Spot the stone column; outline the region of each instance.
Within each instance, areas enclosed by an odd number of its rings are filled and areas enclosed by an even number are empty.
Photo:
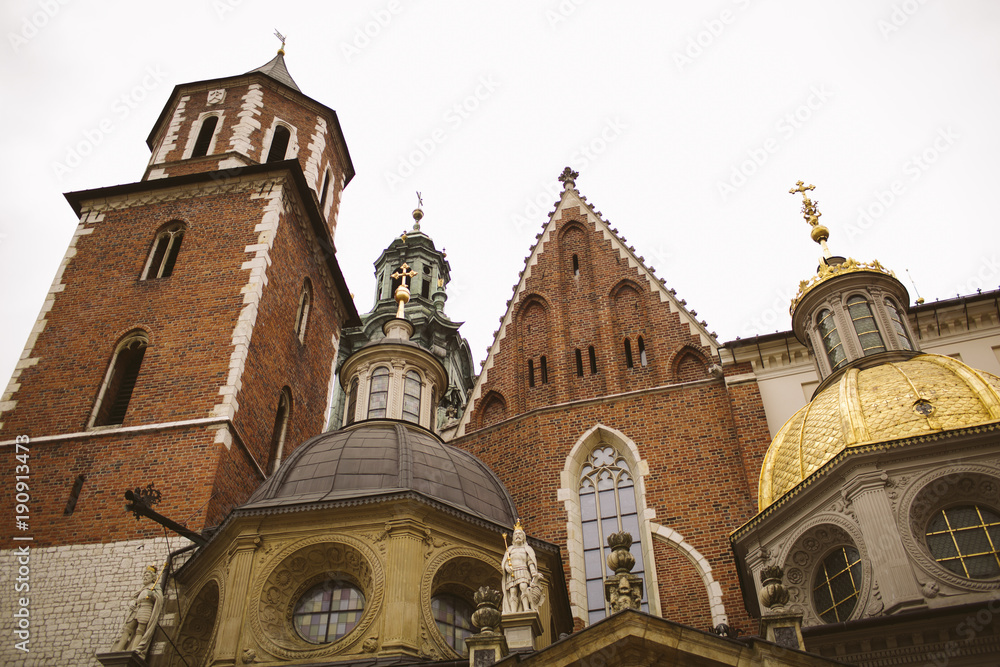
[[[874,578],[878,583],[884,606],[884,613],[892,613],[904,607],[909,607],[923,603],[923,596],[914,575],[905,549],[899,535],[899,529],[894,520],[891,505],[885,490],[887,474],[878,470],[859,474],[847,482],[843,489],[843,496],[853,507],[862,531]]]
[[[253,556],[261,541],[257,534],[246,534],[236,538],[230,550],[226,581],[225,596],[222,607],[213,666],[235,665],[237,652],[240,642],[247,599],[247,593],[252,572]]]
[[[409,519],[400,519],[387,522],[386,529],[388,540],[385,606],[386,610],[382,650],[387,651],[396,651],[415,656],[419,655],[420,584],[424,563],[422,550],[426,527],[423,523]]]

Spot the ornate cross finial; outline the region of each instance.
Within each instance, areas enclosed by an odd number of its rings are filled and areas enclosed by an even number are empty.
[[[815,185],[804,185],[803,181],[800,180],[796,182],[796,186],[789,190],[790,194],[801,193],[803,198],[801,211],[805,220],[809,223],[812,228],[811,235],[812,239],[822,247],[824,252],[824,257],[830,257],[831,255],[826,243],[829,236],[829,230],[824,226],[819,224],[819,218],[822,214],[818,209],[818,201],[811,200],[807,194],[807,192],[815,189]]]
[[[409,301],[410,295],[409,287],[407,283],[407,278],[412,278],[418,274],[411,269],[408,264],[404,262],[397,271],[391,274],[392,279],[400,279],[400,285],[396,288],[394,296],[398,304],[396,318],[400,319],[404,319],[404,306]]]
[[[409,287],[406,281],[407,278],[411,278],[417,275],[416,272],[411,269],[408,264],[404,262],[397,271],[390,275],[392,278],[401,280],[401,286]]]
[[[284,55],[284,49],[285,45],[286,37],[280,33],[276,28],[274,34],[281,42],[281,46],[278,53]]]
[[[564,183],[564,189],[568,189],[575,186],[575,180],[580,174],[567,166],[557,179]]]

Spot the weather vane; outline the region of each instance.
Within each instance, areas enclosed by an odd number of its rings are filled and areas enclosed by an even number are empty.
[[[286,37],[280,33],[277,29],[275,29],[274,34],[281,42],[281,49],[283,52],[285,45]]]
[[[418,207],[422,208],[423,204],[421,193],[418,190],[416,193],[418,200]]]
[[[803,198],[802,206],[801,210],[804,218],[812,227],[811,238],[823,248],[825,258],[831,255],[826,243],[829,237],[829,230],[824,226],[819,224],[819,218],[822,214],[817,207],[819,202],[811,200],[807,194],[807,192],[815,189],[815,185],[806,185],[800,180],[796,182],[796,186],[789,190],[790,194],[801,193]]]

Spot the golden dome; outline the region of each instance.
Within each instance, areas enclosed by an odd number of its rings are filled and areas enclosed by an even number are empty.
[[[803,481],[845,449],[869,443],[887,441],[992,422],[1000,419],[1000,378],[984,371],[978,371],[951,357],[923,353],[906,361],[886,363],[869,368],[847,370],[837,383],[826,388],[788,420],[775,436],[764,459],[759,484],[759,507],[761,511]]]

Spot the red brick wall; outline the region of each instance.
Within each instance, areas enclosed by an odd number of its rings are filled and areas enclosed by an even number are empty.
[[[658,582],[658,592],[662,616],[669,620],[687,619],[684,623],[701,630],[711,630],[714,626],[712,622],[711,610],[707,589],[701,576],[694,565],[677,549],[659,540],[653,540]],[[648,596],[653,591],[647,591]]]

